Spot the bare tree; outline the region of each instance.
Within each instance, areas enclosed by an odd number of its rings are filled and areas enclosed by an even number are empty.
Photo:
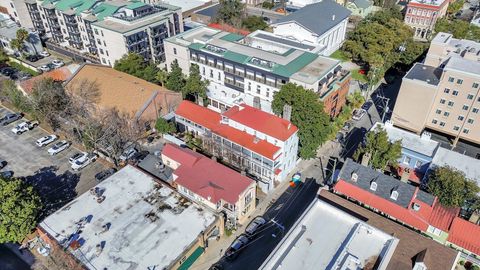
[[[69,98],[60,82],[57,82],[50,78],[46,78],[36,82],[33,87],[31,98],[32,111],[36,117],[41,119],[47,122],[54,130],[60,127],[60,122],[59,117],[62,116],[68,106],[69,102]]]

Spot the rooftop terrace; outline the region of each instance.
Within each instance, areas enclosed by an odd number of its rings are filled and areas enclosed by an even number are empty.
[[[42,221],[39,226],[70,252],[89,269],[111,269],[122,270],[147,269],[153,265],[161,269],[169,268],[169,265],[175,262],[179,256],[195,242],[200,233],[210,227],[215,220],[215,215],[186,200],[170,189],[162,186],[154,181],[151,177],[129,165],[124,168],[98,185],[89,193],[85,193]]]

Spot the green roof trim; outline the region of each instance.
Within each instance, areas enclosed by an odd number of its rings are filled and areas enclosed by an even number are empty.
[[[239,63],[246,63],[250,56],[245,55],[230,51],[226,51],[223,56],[224,58],[225,59]]]
[[[310,63],[318,57],[318,55],[312,53],[306,52],[305,52],[294,60],[289,63],[286,65],[275,65],[272,71],[274,73],[280,76],[289,77]]]
[[[101,3],[100,5],[93,10],[93,12],[98,19],[100,21],[104,19],[105,17],[113,15],[120,7],[119,6],[115,6],[105,3]]]
[[[78,15],[84,11],[91,9],[95,4],[99,0],[87,0],[83,2],[83,4],[75,9],[75,13]]]
[[[202,247],[198,247],[180,266],[177,270],[188,270],[199,257],[203,254],[204,250],[204,248]]]
[[[220,38],[222,40],[232,42],[236,42],[243,39],[244,37],[243,35],[232,33],[230,33]]]
[[[190,43],[192,44],[188,45],[188,48],[198,50],[200,50],[204,45],[200,43]]]
[[[126,6],[126,8],[130,9],[134,9],[145,6],[146,5],[148,4],[141,2],[132,2],[132,3]]]

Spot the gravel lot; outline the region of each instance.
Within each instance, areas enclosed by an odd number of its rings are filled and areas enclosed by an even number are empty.
[[[88,190],[97,184],[94,175],[107,167],[99,160],[76,173],[71,170],[68,160],[73,154],[80,151],[72,146],[60,153],[54,156],[50,156],[46,150],[53,145],[53,143],[41,148],[35,145],[35,140],[49,134],[39,127],[19,135],[12,133],[11,130],[16,124],[26,120],[25,118],[5,126],[0,126],[0,158],[5,160],[9,163],[3,170],[9,170],[14,172],[14,176],[21,178],[30,183],[39,191],[43,202],[47,207],[49,213],[60,207],[72,199]],[[0,106],[0,117],[9,112]]]

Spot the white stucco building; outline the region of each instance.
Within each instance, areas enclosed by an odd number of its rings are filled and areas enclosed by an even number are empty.
[[[322,1],[308,5],[294,12],[287,16],[281,18],[275,23],[271,25],[274,34],[281,37],[289,39],[293,41],[312,46],[317,46],[321,45],[326,47],[321,54],[328,56],[341,47],[345,39],[347,24],[351,11],[331,0],[322,0]]]

